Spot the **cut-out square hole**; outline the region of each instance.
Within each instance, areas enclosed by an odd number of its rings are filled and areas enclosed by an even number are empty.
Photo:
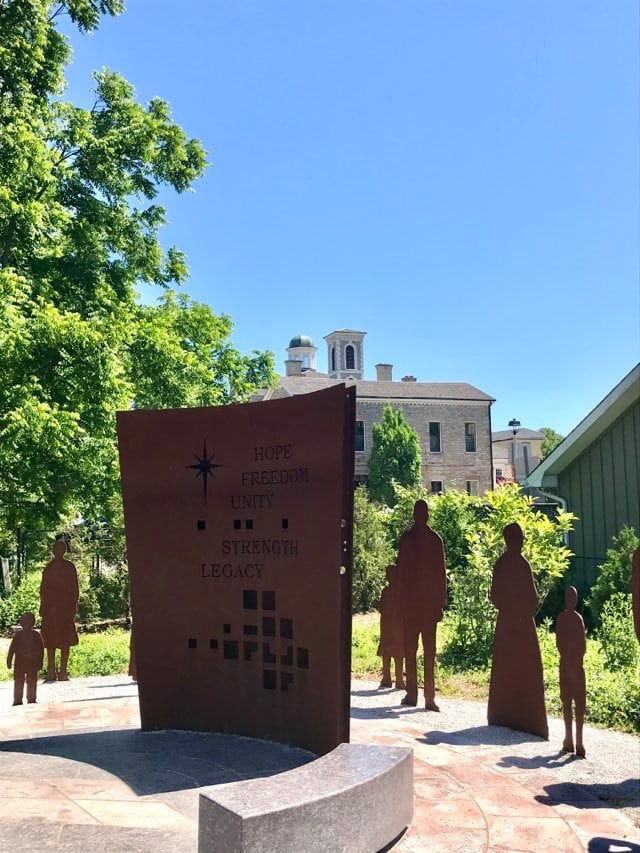
[[[189,638],[188,641],[188,647],[189,649],[193,649],[197,648],[197,639],[195,638]]]
[[[231,626],[229,623],[225,623],[224,625],[223,623],[223,633],[226,634],[230,634],[231,632]]]
[[[258,595],[257,590],[243,590],[243,608],[246,609],[257,610],[258,606]]]
[[[213,650],[217,650],[218,648],[218,640],[216,639],[210,639],[210,649]]]
[[[263,688],[269,690],[277,690],[277,673],[273,670],[263,669]]]
[[[243,657],[245,661],[251,661],[253,653],[257,652],[258,648],[258,643],[251,641],[245,641],[243,644]]]
[[[293,653],[293,646],[289,644],[286,648],[286,654],[281,654],[280,659],[281,665],[284,666],[292,667],[294,662]]]
[[[245,523],[246,530],[247,529],[253,529],[253,520],[251,519],[247,519]]]
[[[257,625],[244,625],[243,632],[245,636],[253,636],[258,634],[258,629]]]
[[[233,527],[238,530],[241,529],[242,525],[240,518],[233,521]]]
[[[197,523],[197,530],[202,531],[206,529],[206,520],[198,520]]]
[[[288,529],[289,523],[288,519],[287,518],[283,518],[281,523],[283,529]]]
[[[276,621],[274,617],[263,617],[262,624],[262,631],[264,636],[272,637],[276,637]]]
[[[288,688],[293,684],[293,673],[287,672],[282,672],[280,675],[280,690],[283,692],[289,692]]]
[[[276,595],[275,591],[262,591],[262,610],[273,611],[276,609]]]
[[[263,643],[263,663],[276,663],[276,655],[272,652],[270,648],[269,643]]]
[[[282,618],[280,621],[280,637],[284,639],[293,639],[293,620],[291,619]]]
[[[309,669],[309,656],[308,649],[299,647],[297,649],[297,664],[298,668],[305,669]]]
[[[231,660],[239,660],[239,645],[238,641],[225,640],[223,644],[223,655],[224,659]]]

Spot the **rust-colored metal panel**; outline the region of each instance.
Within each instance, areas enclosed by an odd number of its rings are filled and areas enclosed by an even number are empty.
[[[118,432],[142,728],[222,731],[277,740],[325,753],[349,738],[350,614],[353,482],[354,391],[341,386],[289,399],[213,408],[118,412]]]

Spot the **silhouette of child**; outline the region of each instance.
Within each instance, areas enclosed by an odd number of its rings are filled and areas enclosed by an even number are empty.
[[[14,706],[23,704],[23,696],[25,681],[27,688],[27,703],[36,703],[37,678],[44,661],[44,645],[40,632],[34,629],[35,617],[32,612],[26,612],[19,617],[20,628],[16,631],[8,649],[7,664],[9,670],[14,665]]]
[[[380,601],[380,641],[377,652],[378,656],[382,657],[383,669],[383,674],[380,687],[392,687],[391,670],[391,657],[394,661],[395,671],[395,685],[397,689],[405,689],[403,677],[404,645],[404,632],[397,579],[396,565],[389,565],[386,569],[387,586],[382,591]]]
[[[54,558],[48,563],[43,572],[40,590],[40,614],[42,621],[42,633],[47,655],[47,681],[68,681],[67,668],[70,646],[78,644],[78,636],[74,625],[79,596],[78,578],[74,564],[64,558],[67,548],[66,543],[62,540],[57,540],[53,546]],[[61,651],[60,660],[60,669],[57,675],[55,658],[58,647]]]
[[[564,752],[574,752],[574,745],[572,731],[572,702],[575,703],[575,712],[576,730],[575,751],[577,757],[585,758],[585,751],[582,739],[583,725],[586,702],[586,690],[583,660],[586,649],[586,639],[585,626],[581,615],[576,612],[578,594],[575,587],[571,586],[565,590],[565,610],[559,614],[556,624],[556,644],[560,654],[559,681],[565,727]]]

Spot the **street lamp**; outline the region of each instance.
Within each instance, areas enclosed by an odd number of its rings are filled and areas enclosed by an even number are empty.
[[[521,426],[521,422],[515,418],[509,421],[508,425],[512,432],[513,436],[513,450],[512,448],[513,458],[514,479],[517,483],[516,460],[516,450],[517,446],[516,441],[516,436]]]

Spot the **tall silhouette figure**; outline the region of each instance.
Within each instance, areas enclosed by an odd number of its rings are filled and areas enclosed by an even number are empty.
[[[578,594],[575,587],[571,586],[565,590],[565,610],[559,614],[556,623],[556,643],[560,656],[559,678],[565,728],[565,736],[563,744],[563,752],[575,752],[578,757],[585,757],[585,751],[582,739],[583,726],[586,703],[586,690],[583,660],[586,649],[586,639],[585,626],[581,615],[577,612]],[[572,704],[575,704],[576,735],[575,748],[572,731]]]
[[[403,677],[404,645],[404,631],[397,573],[395,565],[389,565],[386,569],[387,586],[382,590],[380,601],[380,642],[378,648],[378,655],[382,657],[383,673],[380,687],[393,687],[391,676],[391,661],[393,657],[395,669],[395,687],[400,690],[405,688]]]
[[[538,604],[538,596],[530,565],[521,553],[524,539],[520,526],[516,522],[505,526],[503,533],[507,549],[495,564],[489,599],[498,610],[494,642],[488,709],[488,721],[490,725],[498,725],[533,734],[548,739],[548,730],[544,694],[543,671],[534,617]]]
[[[640,641],[640,545],[635,550],[632,556],[632,577],[631,581],[633,618],[635,631],[639,643]]]
[[[416,706],[417,702],[417,653],[420,635],[422,639],[424,654],[424,684],[425,706],[428,710],[439,711],[435,698],[434,672],[437,623],[442,619],[447,597],[447,587],[443,541],[428,525],[429,511],[425,500],[417,500],[414,506],[414,523],[402,536],[399,543],[397,566],[399,577],[401,607],[404,621],[404,639],[407,692],[401,704]]]
[[[31,704],[36,702],[37,682],[38,673],[42,667],[44,655],[43,641],[40,632],[34,629],[35,617],[32,612],[26,612],[21,615],[19,619],[20,628],[16,631],[8,649],[7,664],[8,668],[14,667],[14,706],[23,704],[24,685],[26,680],[27,701]]]
[[[78,644],[78,636],[74,625],[79,596],[78,578],[74,564],[64,558],[67,548],[66,543],[62,540],[57,540],[52,547],[54,558],[48,563],[43,572],[40,590],[40,615],[42,619],[42,635],[47,654],[47,681],[68,681],[68,661],[70,646]],[[56,674],[56,649],[60,649],[60,669]]]

